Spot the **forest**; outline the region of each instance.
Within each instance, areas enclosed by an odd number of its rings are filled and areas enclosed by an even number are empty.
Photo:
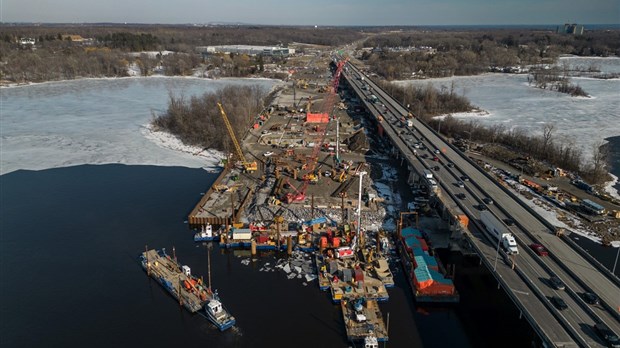
[[[449,30],[425,31],[414,30],[375,35],[358,44],[358,49],[373,48],[373,50],[365,50],[361,57],[379,75],[388,80],[416,77],[447,77],[455,75],[474,75],[489,71],[489,67],[500,67],[523,66],[541,64],[553,64],[561,54],[571,54],[581,56],[620,56],[620,31],[587,31],[582,35],[565,35],[546,30],[497,30],[486,30],[453,31]],[[432,48],[431,53],[425,48]]]
[[[193,96],[189,99],[182,96],[170,95],[166,112],[158,115],[154,113],[152,123],[157,129],[166,131],[177,136],[186,144],[215,149],[229,153],[233,151],[232,141],[226,129],[222,116],[217,104],[221,102],[238,140],[242,139],[253,122],[255,117],[263,112],[265,107],[270,104],[275,91],[270,92],[258,86],[228,86],[220,90],[200,96]]]

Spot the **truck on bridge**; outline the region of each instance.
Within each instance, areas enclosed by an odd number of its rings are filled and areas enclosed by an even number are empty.
[[[501,242],[502,246],[507,253],[515,255],[519,254],[519,253],[516,241],[513,235],[509,231],[505,225],[499,220],[488,210],[483,210],[485,211],[481,211],[481,222],[492,237],[499,242]]]

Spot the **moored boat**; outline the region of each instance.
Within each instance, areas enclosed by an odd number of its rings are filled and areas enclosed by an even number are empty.
[[[210,296],[207,288],[202,284],[202,280],[192,275],[191,270],[188,266],[179,264],[174,257],[167,255],[165,249],[157,251],[153,249],[143,252],[140,258],[142,267],[144,268],[148,275],[160,283],[165,290],[166,290],[188,310],[193,313],[197,312],[202,309]]]
[[[416,301],[422,303],[447,302],[458,303],[460,298],[452,280],[446,277],[445,272],[439,261],[434,256],[429,253],[430,249],[426,240],[422,232],[412,227],[403,228],[398,242],[400,257],[405,273],[409,279],[410,284]]]
[[[194,237],[194,241],[196,242],[211,241],[219,241],[220,237],[220,231],[213,231],[213,228],[211,224],[206,224],[208,225],[202,225],[201,230],[200,232],[195,233]]]

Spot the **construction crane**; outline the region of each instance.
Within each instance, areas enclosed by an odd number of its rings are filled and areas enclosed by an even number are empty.
[[[335,99],[339,83],[340,76],[344,67],[348,61],[348,57],[347,59],[342,60],[337,63],[337,68],[334,74],[331,85],[332,89],[325,99],[323,106],[322,111],[330,117],[333,112],[334,105],[335,103]],[[308,169],[309,167],[309,173],[313,171],[317,163],[318,159],[318,155],[321,148],[326,138],[328,126],[326,125],[324,130],[317,141],[315,143],[312,154],[309,158]]]
[[[257,170],[257,161],[252,162],[248,162],[245,157],[238,142],[233,129],[227,116],[223,108],[221,103],[217,103],[221,114],[230,136],[232,140],[236,151],[240,161],[241,161],[244,171],[251,173]]]
[[[337,68],[334,74],[331,85],[332,89],[325,99],[322,110],[327,116],[331,115],[334,106],[341,73],[349,58],[346,59],[342,60],[337,63]],[[328,127],[327,124],[315,143],[312,154],[307,158],[306,165],[309,174],[315,175],[314,172],[318,159],[318,155],[327,134]],[[287,194],[286,200],[289,204],[294,201],[303,201],[305,198],[305,193],[308,186],[311,181],[312,175],[306,175],[303,183],[299,189],[295,189],[297,195],[293,195],[292,193]]]
[[[295,188],[287,179],[286,181],[289,186],[294,190],[296,194],[291,193],[287,193],[283,198],[286,203],[289,204],[296,202],[304,201],[306,196],[305,195],[305,191],[302,191]],[[305,181],[303,185],[304,189],[306,188],[309,181]]]

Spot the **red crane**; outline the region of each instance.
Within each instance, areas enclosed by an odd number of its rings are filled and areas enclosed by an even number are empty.
[[[334,74],[331,85],[332,88],[326,97],[322,109],[323,113],[331,116],[334,107],[339,81],[342,71],[348,60],[348,58],[344,58],[346,59],[336,62],[337,68]],[[312,173],[314,170],[318,160],[318,154],[326,138],[329,121],[328,123],[316,142],[311,155],[307,158],[306,165],[308,173]],[[286,195],[285,200],[289,204],[293,202],[302,201],[305,199],[305,193],[310,180],[306,179],[298,190],[294,188],[297,194],[289,193]]]

